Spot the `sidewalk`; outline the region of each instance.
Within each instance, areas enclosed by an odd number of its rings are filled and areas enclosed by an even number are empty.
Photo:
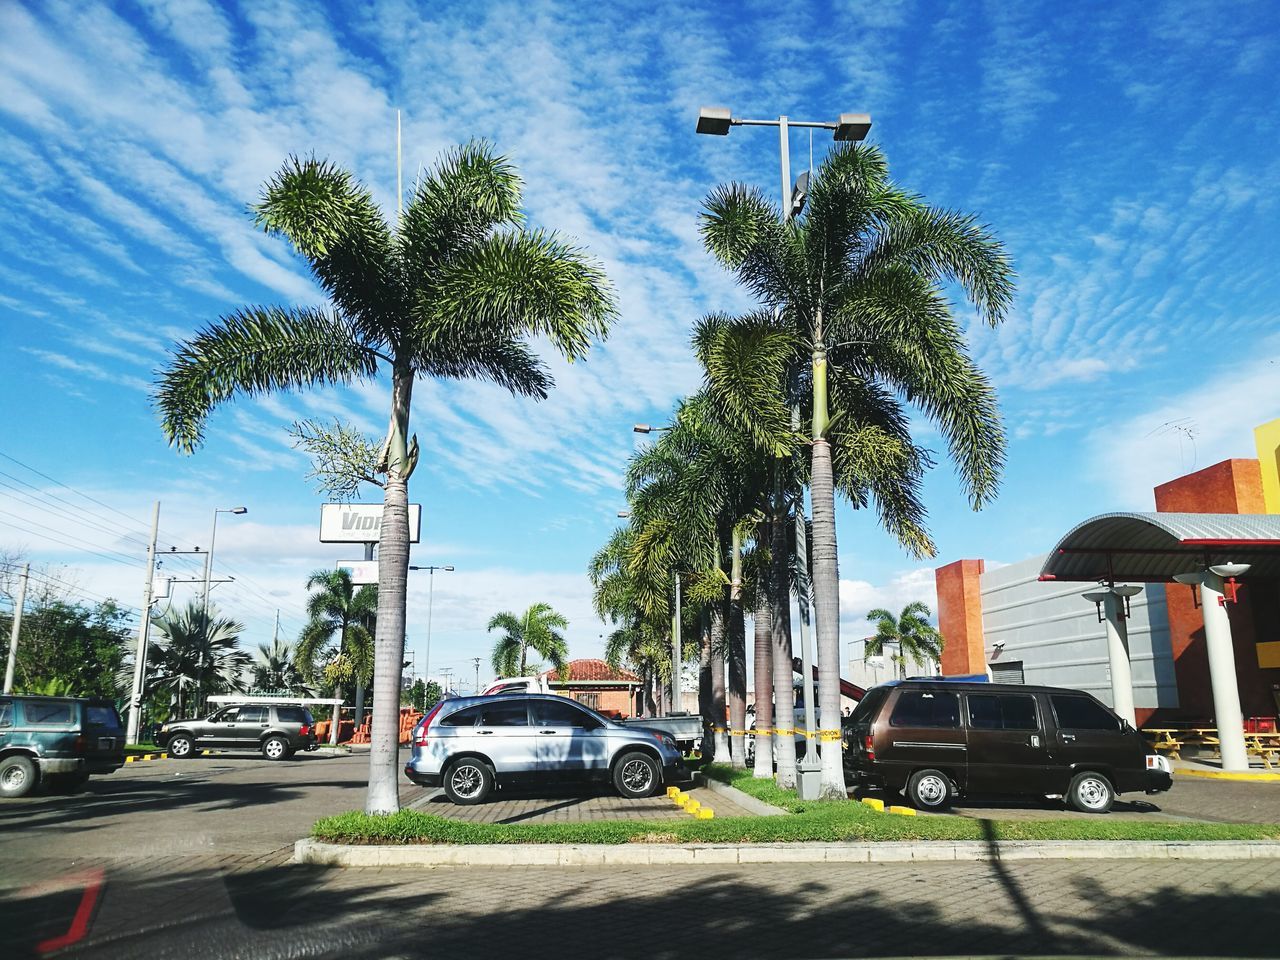
[[[1191,776],[1230,781],[1268,783],[1280,783],[1280,771],[1268,771],[1260,759],[1250,758],[1250,768],[1249,772],[1223,771],[1221,759],[1211,758],[1202,758],[1190,759],[1184,758],[1172,761],[1173,770],[1176,776]]]

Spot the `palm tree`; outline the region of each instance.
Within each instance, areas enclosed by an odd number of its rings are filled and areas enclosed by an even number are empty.
[[[146,689],[168,695],[175,716],[182,716],[185,710],[199,709],[206,694],[239,691],[243,689],[243,677],[251,663],[251,657],[237,645],[243,625],[236,621],[216,616],[216,608],[205,610],[202,601],[193,601],[181,610],[171,610],[152,621],[157,641],[148,647]]]
[[[349,569],[317,569],[307,579],[307,589],[311,591],[307,603],[308,621],[303,628],[297,644],[297,658],[307,679],[314,681],[320,678],[333,685],[335,698],[343,699],[343,686],[351,682],[355,687],[355,726],[363,723],[365,690],[374,675],[374,629],[379,606],[379,589],[376,585],[354,586]]]
[[[920,601],[913,601],[905,606],[897,618],[885,608],[872,609],[867,615],[867,619],[876,625],[876,635],[867,639],[864,649],[864,656],[882,656],[886,644],[897,645],[898,653],[893,657],[901,673],[909,657],[919,667],[930,661],[939,661],[944,640],[938,630],[928,622],[932,612],[928,606]]]
[[[491,632],[496,629],[504,631],[493,649],[491,663],[499,677],[527,676],[527,651],[531,649],[549,662],[554,670],[559,672],[566,666],[568,655],[567,642],[561,632],[568,627],[568,620],[545,603],[534,603],[521,616],[508,612],[497,613],[490,621],[487,629]]]
[[[205,423],[212,410],[232,397],[374,380],[384,368],[391,376],[390,422],[379,467],[385,478],[379,561],[379,600],[374,677],[376,710],[373,721],[367,812],[388,813],[398,811],[397,718],[404,650],[408,538],[408,483],[420,450],[409,428],[413,384],[417,377],[486,379],[522,396],[545,398],[554,381],[527,341],[537,335],[571,361],[584,357],[593,338],[604,338],[615,314],[612,294],[602,270],[581,251],[548,232],[523,229],[521,182],[513,167],[486,144],[474,142],[449,152],[418,182],[395,227],[389,226],[368,190],[345,171],[323,160],[291,158],[268,184],[254,212],[257,225],[289,240],[330,299],[326,307],[248,306],[228,315],[178,346],[154,394],[166,436],[181,452],[190,453],[203,441]]]
[[[670,676],[672,667],[670,647],[661,635],[657,635],[641,621],[634,621],[613,631],[605,639],[604,661],[615,670],[629,667],[637,672],[641,678],[645,712],[654,715],[659,709],[654,694],[655,688]]]
[[[252,667],[253,686],[256,690],[285,691],[310,697],[311,691],[301,670],[296,655],[296,646],[277,637],[269,644],[259,643]]]
[[[857,507],[875,499],[883,522],[913,554],[933,555],[918,491],[921,474],[932,461],[909,440],[905,402],[910,401],[934,421],[945,439],[975,510],[995,495],[1004,455],[1004,440],[993,388],[968,355],[964,332],[953,316],[943,284],[955,283],[991,326],[1003,320],[1013,297],[1013,267],[1000,242],[971,216],[935,208],[891,183],[884,154],[874,146],[855,144],[838,147],[827,156],[812,184],[808,205],[802,217],[788,219],[756,189],[734,184],[716,189],[707,200],[700,227],[706,246],[766,308],[740,325],[753,331],[751,359],[735,355],[707,368],[714,394],[762,444],[784,450],[793,434],[791,404],[800,404],[809,416],[809,480],[813,508],[812,573],[816,612],[824,796],[843,798],[845,788],[839,744],[839,591],[834,495],[839,488]],[[783,384],[769,402],[761,403],[760,384]]]

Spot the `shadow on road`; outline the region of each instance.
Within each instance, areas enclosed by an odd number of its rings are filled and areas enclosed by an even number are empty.
[[[107,875],[101,911],[89,929],[85,956],[122,957],[179,954],[190,960],[227,956],[313,957],[482,956],[630,958],[784,956],[1128,955],[1149,952],[1187,956],[1269,956],[1275,953],[1274,930],[1258,920],[1271,914],[1275,892],[1154,887],[1122,897],[1083,868],[1049,897],[1041,881],[1039,909],[1017,875],[1034,878],[1036,867],[993,862],[955,874],[928,867],[907,875],[866,868],[838,873],[815,866],[811,879],[797,884],[767,883],[768,865],[756,881],[728,871],[616,869],[579,872],[527,870],[369,871],[290,866],[240,872],[196,871],[160,877],[122,871]],[[82,901],[76,889],[0,894],[0,928],[6,932],[6,956],[34,956],[36,943],[62,933]],[[937,886],[962,874],[967,906],[959,909]],[[915,881],[921,895],[904,897],[903,884]],[[877,889],[877,879],[896,877],[890,890]]]

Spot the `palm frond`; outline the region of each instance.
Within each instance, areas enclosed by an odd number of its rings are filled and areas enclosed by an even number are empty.
[[[249,307],[230,314],[183,343],[178,344],[167,368],[161,372],[153,396],[167,440],[188,454],[202,443],[204,423],[214,407],[238,394],[255,395],[281,389],[299,389],[350,382],[374,377],[377,372],[377,355],[362,343],[352,323],[325,311],[309,308]]]

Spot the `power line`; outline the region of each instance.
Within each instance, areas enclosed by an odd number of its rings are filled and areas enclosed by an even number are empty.
[[[87,552],[112,562],[133,565],[137,563],[137,559],[120,553],[106,554],[95,549],[87,541],[81,540],[77,543],[70,542],[46,531],[34,530],[29,527],[9,521],[0,520],[0,524],[12,527],[26,533],[46,540],[50,540],[72,549]],[[0,514],[16,517],[16,515],[0,510]]]

